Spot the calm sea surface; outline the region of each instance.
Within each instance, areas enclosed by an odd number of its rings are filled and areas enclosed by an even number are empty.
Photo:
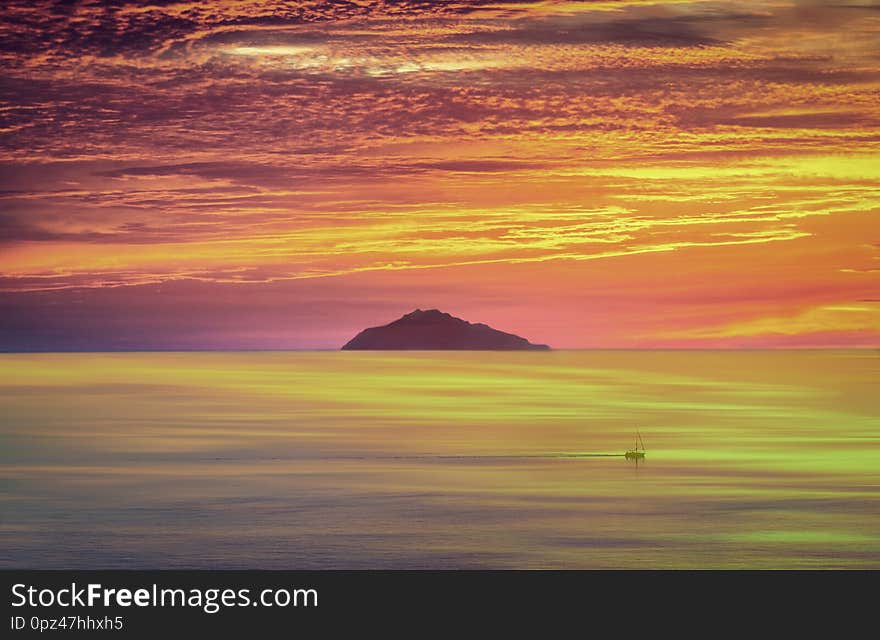
[[[0,568],[46,568],[880,568],[880,351],[634,352],[425,353],[335,352],[78,354],[0,355]],[[640,428],[648,451],[644,463],[592,454],[622,454]]]

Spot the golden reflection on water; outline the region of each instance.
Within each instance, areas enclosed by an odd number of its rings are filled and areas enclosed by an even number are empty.
[[[41,568],[108,567],[327,568],[880,567],[880,358],[876,351],[634,352],[416,353],[342,352],[51,354],[0,356],[2,519],[0,525],[0,566]],[[623,454],[639,427],[649,452],[638,465],[621,457],[593,457],[588,454]]]

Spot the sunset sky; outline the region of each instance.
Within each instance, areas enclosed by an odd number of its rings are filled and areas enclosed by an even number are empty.
[[[638,1],[447,1],[179,2],[13,1],[0,11],[0,350],[229,349],[338,348],[363,327],[384,324],[416,308],[436,308],[559,348],[880,347],[880,3],[873,0],[740,2]]]

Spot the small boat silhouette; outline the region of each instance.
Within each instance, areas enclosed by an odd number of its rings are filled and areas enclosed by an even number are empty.
[[[642,439],[638,430],[637,431],[635,443],[634,448],[627,450],[625,454],[625,459],[644,459],[646,453]]]

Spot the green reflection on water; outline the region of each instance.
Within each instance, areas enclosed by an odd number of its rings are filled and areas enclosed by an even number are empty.
[[[880,433],[877,353],[868,351],[768,352],[324,353],[181,353],[0,355],[2,548],[0,566],[289,567],[880,567]],[[645,462],[577,455],[623,453],[638,426],[649,450]]]

